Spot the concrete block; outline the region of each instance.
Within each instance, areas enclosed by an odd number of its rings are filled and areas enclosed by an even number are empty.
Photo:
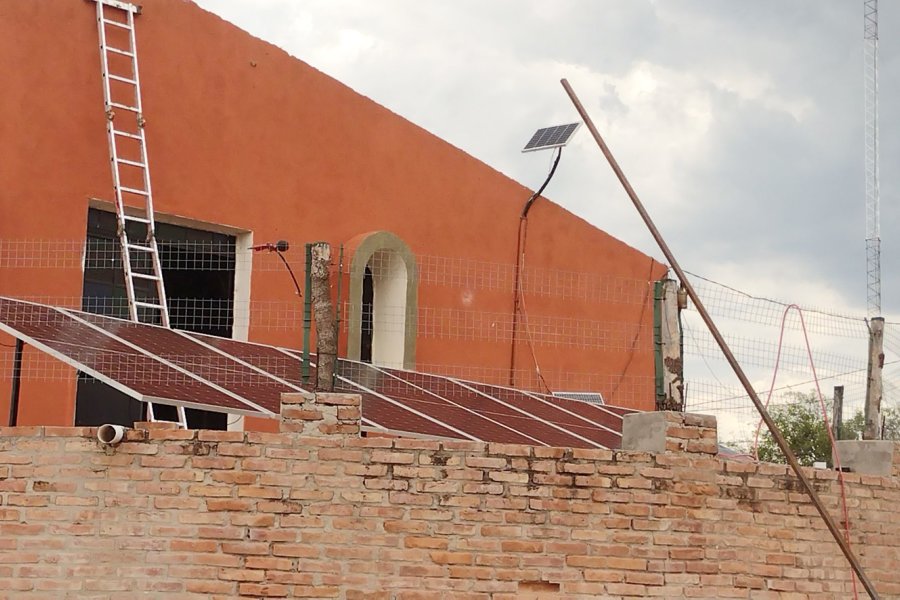
[[[628,414],[623,417],[622,450],[647,452],[657,454],[667,452],[714,455],[718,453],[716,424],[715,417],[670,411],[653,412]]]
[[[666,451],[666,433],[670,424],[666,412],[627,413],[623,418],[622,445],[622,450],[647,452],[659,454]]]
[[[892,472],[894,443],[890,441],[884,440],[838,440],[836,444],[842,468],[847,468],[852,472],[880,476],[890,476]]]

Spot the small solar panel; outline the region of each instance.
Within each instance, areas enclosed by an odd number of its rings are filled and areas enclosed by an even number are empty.
[[[595,392],[563,392],[553,392],[552,395],[556,397],[587,402],[594,404],[602,405],[605,404],[602,394]]]
[[[580,126],[579,122],[569,124],[554,126],[540,129],[535,133],[522,150],[522,152],[528,152],[565,146]]]

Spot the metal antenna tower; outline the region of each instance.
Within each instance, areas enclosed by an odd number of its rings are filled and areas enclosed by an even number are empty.
[[[867,294],[868,313],[870,317],[880,316],[881,312],[880,224],[879,188],[879,159],[878,102],[878,0],[864,0],[864,72],[865,150],[866,208]]]

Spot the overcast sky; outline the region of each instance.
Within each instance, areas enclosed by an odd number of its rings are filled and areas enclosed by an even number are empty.
[[[862,0],[451,0],[197,0],[200,5],[285,50],[533,189],[541,183],[549,166],[549,153],[520,154],[520,149],[537,127],[579,120],[558,80],[569,79],[684,268],[752,293],[862,315],[866,311]],[[584,127],[568,148],[546,195],[611,234],[662,260],[662,256]],[[900,88],[900,5],[882,1],[880,19],[883,312],[887,317],[898,312],[900,231],[896,208],[900,183],[893,167],[900,157],[898,92]]]

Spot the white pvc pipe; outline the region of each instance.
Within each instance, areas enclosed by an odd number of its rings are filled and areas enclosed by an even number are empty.
[[[104,424],[97,429],[97,438],[100,443],[107,445],[116,445],[121,442],[125,434],[126,428],[120,425],[108,424]]]

